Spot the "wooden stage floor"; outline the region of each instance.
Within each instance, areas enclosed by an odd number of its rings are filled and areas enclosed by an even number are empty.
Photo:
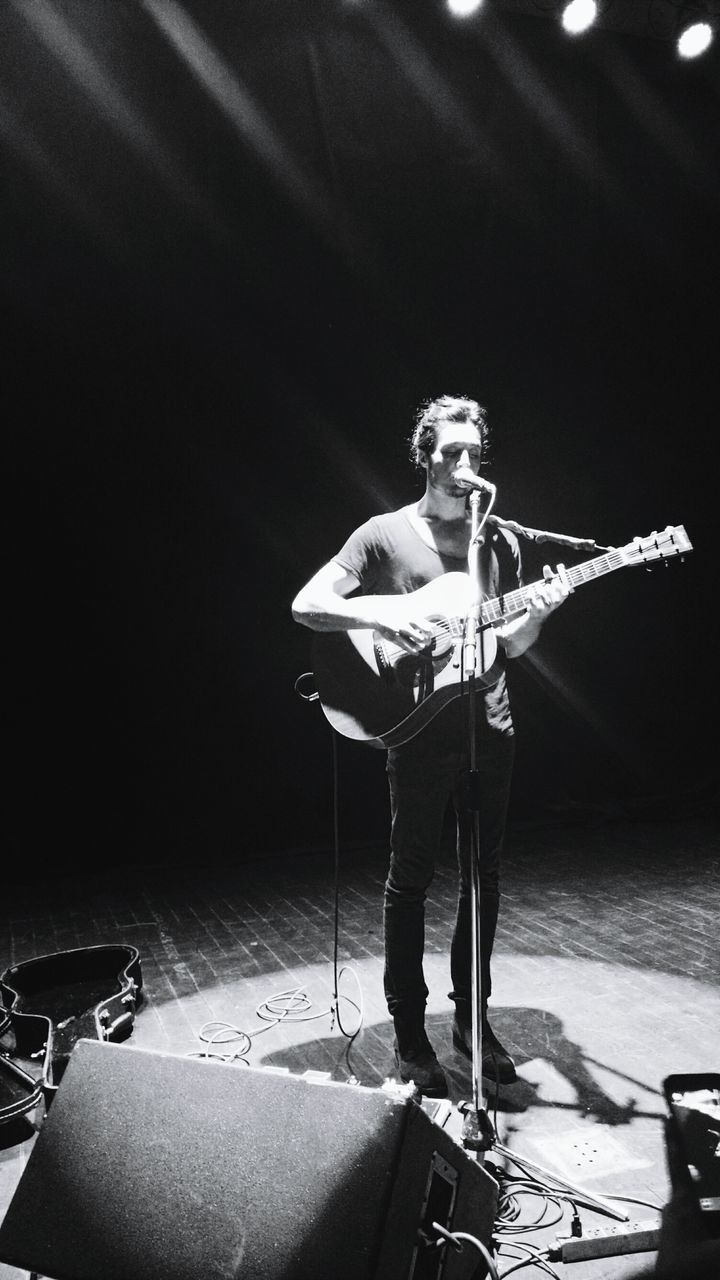
[[[720,1069],[720,999],[717,943],[720,853],[715,818],[697,814],[672,820],[620,819],[514,825],[508,834],[490,1021],[517,1060],[520,1082],[485,1096],[500,1144],[595,1195],[626,1197],[631,1219],[651,1223],[667,1195],[661,1081],[673,1071]],[[206,1051],[209,1025],[226,1024],[222,1054],[244,1053],[235,1060],[241,1089],[243,1063],[301,1074],[311,1071],[378,1089],[393,1074],[392,1033],[383,998],[381,907],[387,852],[382,848],[352,847],[334,851],[294,852],[221,863],[210,856],[180,867],[121,868],[99,864],[91,873],[17,888],[7,898],[0,933],[0,967],[54,951],[103,943],[133,943],[140,951],[145,995],[126,1046],[186,1055]],[[445,1125],[459,1133],[458,1103],[471,1097],[470,1065],[452,1048],[448,950],[455,896],[455,871],[449,851],[438,867],[427,907],[428,1031],[450,1080],[452,1109]],[[556,1265],[559,1274],[581,1280],[622,1280],[653,1260],[647,1253]],[[5,1143],[0,1128],[0,1214],[4,1214],[36,1136]],[[522,1256],[522,1242],[541,1247],[569,1229],[569,1219],[532,1229],[538,1209],[529,1205],[515,1227],[520,1248],[500,1254],[500,1273]],[[27,1274],[0,1263],[0,1280],[16,1280]],[[586,1230],[611,1220],[583,1213]]]

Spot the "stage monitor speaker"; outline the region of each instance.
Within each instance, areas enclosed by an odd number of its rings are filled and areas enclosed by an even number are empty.
[[[497,1210],[497,1182],[418,1103],[398,1092],[324,1081],[227,1063],[81,1039],[76,1045],[0,1228],[0,1260],[54,1280],[339,1280],[464,1280],[485,1274],[481,1252],[467,1243],[462,1251],[423,1245],[418,1231],[434,1219],[451,1230],[468,1232],[489,1248]]]

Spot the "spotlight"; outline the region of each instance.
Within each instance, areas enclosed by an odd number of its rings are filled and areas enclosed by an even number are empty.
[[[705,52],[712,42],[714,35],[710,5],[699,0],[683,5],[679,16],[676,48],[679,56],[686,59],[694,58]]]
[[[479,10],[484,0],[447,0],[447,6],[449,11],[454,15],[458,17],[467,17]]]
[[[564,6],[561,19],[563,27],[567,33],[574,35],[580,34],[589,29],[596,20],[598,11],[597,0],[572,0]]]

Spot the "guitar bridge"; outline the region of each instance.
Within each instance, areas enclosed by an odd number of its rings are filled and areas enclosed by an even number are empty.
[[[383,680],[388,683],[393,679],[393,671],[392,666],[388,658],[386,649],[381,639],[373,644],[373,651],[378,673]]]

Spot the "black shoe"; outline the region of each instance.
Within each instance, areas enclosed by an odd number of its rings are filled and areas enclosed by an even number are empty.
[[[405,1084],[413,1083],[420,1094],[430,1097],[448,1097],[448,1083],[434,1051],[426,1035],[422,1032],[413,1043],[400,1046],[396,1041],[395,1058],[400,1079]]]
[[[514,1062],[510,1055],[497,1038],[486,1020],[482,1029],[482,1075],[491,1080],[504,1084],[515,1083],[518,1078]],[[453,1024],[453,1045],[468,1058],[472,1058],[472,1025],[456,1015]]]

